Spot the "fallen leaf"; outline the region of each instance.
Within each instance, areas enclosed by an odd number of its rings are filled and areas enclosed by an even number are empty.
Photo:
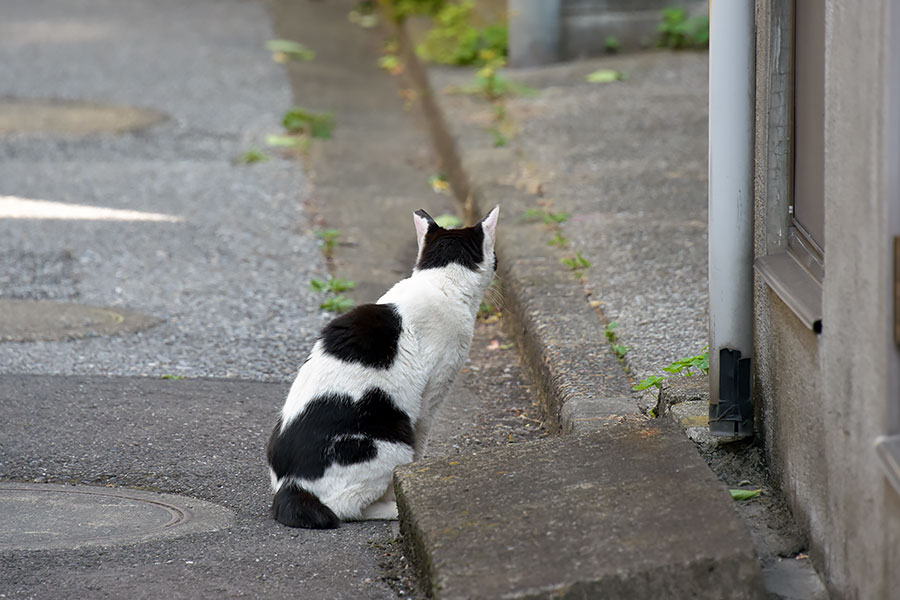
[[[734,500],[740,501],[744,501],[752,499],[760,495],[762,490],[761,488],[754,490],[749,490],[733,489],[729,490]]]
[[[608,83],[624,79],[624,75],[622,72],[610,69],[600,69],[591,73],[586,76],[586,81],[593,83]]]

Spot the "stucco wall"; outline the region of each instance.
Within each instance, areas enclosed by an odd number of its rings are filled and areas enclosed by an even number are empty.
[[[889,369],[897,369],[896,350],[892,337],[892,257],[889,207],[898,201],[886,194],[887,168],[898,169],[898,164],[888,167],[885,124],[891,122],[886,114],[889,36],[899,33],[890,29],[889,0],[871,0],[862,11],[856,2],[829,2],[826,10],[825,199],[826,272],[823,301],[822,367],[828,489],[828,520],[822,524],[828,579],[835,592],[847,598],[896,598],[900,587],[900,572],[896,559],[900,536],[900,517],[894,492],[885,478],[874,452],[874,438],[895,428],[889,407],[900,401],[896,389],[889,390]]]

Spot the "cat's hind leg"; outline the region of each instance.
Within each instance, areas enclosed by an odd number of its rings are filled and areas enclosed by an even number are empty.
[[[398,510],[396,501],[376,501],[363,509],[360,520],[396,520],[398,517]]]
[[[382,496],[362,510],[361,516],[360,520],[396,520],[398,517],[398,512],[393,485],[389,485],[386,491]]]

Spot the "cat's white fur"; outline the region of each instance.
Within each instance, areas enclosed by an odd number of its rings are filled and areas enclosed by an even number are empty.
[[[413,271],[410,277],[397,283],[378,300],[378,304],[393,303],[400,314],[403,326],[398,345],[398,352],[390,369],[382,370],[345,362],[324,353],[322,341],[318,341],[293,382],[281,414],[282,430],[301,413],[311,400],[324,394],[345,394],[359,399],[367,389],[376,386],[388,393],[414,426],[416,443],[414,450],[405,444],[376,440],[377,454],[374,460],[345,466],[330,464],[322,477],[314,480],[293,479],[298,486],[314,494],[342,520],[389,519],[398,517],[392,484],[393,468],[422,457],[434,417],[468,355],[479,305],[493,278],[494,244],[499,207],[495,207],[482,222],[484,259],[476,272],[456,263],[443,267]],[[429,224],[422,216],[414,215],[420,258]],[[277,492],[290,478],[278,479],[270,467],[270,474],[273,491]]]

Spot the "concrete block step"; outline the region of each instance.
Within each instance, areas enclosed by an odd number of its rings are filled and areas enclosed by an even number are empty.
[[[731,505],[733,500],[680,430],[664,420],[627,417],[620,422],[597,430],[493,449],[469,456],[438,458],[403,466],[395,475],[402,535],[428,594],[441,599],[513,598],[517,599],[560,598],[694,598],[711,600],[765,598],[760,569],[748,532]]]

